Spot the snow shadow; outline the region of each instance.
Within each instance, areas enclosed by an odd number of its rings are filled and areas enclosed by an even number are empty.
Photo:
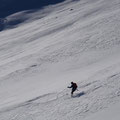
[[[78,93],[73,96],[73,98],[80,97],[86,94],[85,93],[84,91],[79,93]]]
[[[12,1],[8,0],[9,1],[0,0],[0,30],[1,31],[5,29],[9,29],[17,27],[17,24],[18,26],[21,22],[22,23],[28,19],[29,19],[29,15],[27,16],[25,15],[30,14],[31,14],[46,7],[47,6],[52,5],[66,1],[64,0],[10,0]],[[19,13],[14,16],[12,16],[12,18],[7,20],[7,23],[5,23],[1,22],[1,20],[5,20],[3,19],[8,18],[6,17],[15,13]],[[40,14],[42,15],[38,18],[40,18],[44,17],[45,14],[44,11]],[[47,10],[47,12],[46,15],[48,12]]]
[[[0,0],[0,18],[2,18],[14,13],[26,10],[36,9],[40,9],[46,6],[56,4],[64,1],[66,0],[10,0],[12,1],[8,0],[9,1],[5,0],[7,1],[3,0]]]

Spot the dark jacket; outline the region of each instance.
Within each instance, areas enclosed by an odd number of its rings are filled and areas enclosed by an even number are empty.
[[[77,88],[77,84],[72,82],[70,87],[67,88],[71,88],[76,89]]]

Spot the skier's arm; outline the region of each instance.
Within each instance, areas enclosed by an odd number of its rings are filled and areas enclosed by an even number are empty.
[[[72,86],[68,86],[67,88],[72,88],[74,86],[70,85]]]

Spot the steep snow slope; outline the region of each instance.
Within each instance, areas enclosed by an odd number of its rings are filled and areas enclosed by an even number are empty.
[[[53,1],[49,0],[24,0],[26,1],[22,0],[10,0],[4,1],[5,0],[1,1],[0,2],[0,31],[6,30],[4,29],[14,28],[21,24],[25,22],[28,22],[26,23],[33,21],[37,19],[40,19],[46,16],[53,11],[55,11],[57,7],[64,5],[70,2],[72,0],[66,0],[68,1],[62,0],[51,0]],[[54,5],[56,6],[53,5],[56,4],[58,5]],[[49,8],[50,5],[50,10]],[[60,3],[58,4],[56,3]],[[66,2],[63,2],[64,1]]]
[[[100,120],[104,120],[102,119],[111,120],[115,120],[113,119],[118,120],[120,119],[119,110],[120,112],[120,104],[118,105],[119,104],[112,106],[108,109],[106,109],[102,111],[97,113],[98,114],[93,115],[88,118],[84,119],[87,120],[97,120],[95,119]]]
[[[120,76],[120,52],[119,54],[120,46],[120,21],[119,23],[120,15],[119,16],[120,8],[120,0],[76,0],[67,2],[67,4],[59,4],[54,6],[54,12],[51,10],[53,6],[46,8],[52,12],[46,14],[43,18],[34,20],[22,24],[16,28],[0,32],[0,110],[0,118],[3,120],[42,120],[79,120],[89,116],[91,114],[106,108],[110,105],[116,104],[120,102],[120,84],[119,80]],[[75,94],[74,98],[70,98],[70,91],[66,88],[72,80],[78,83],[79,89]],[[40,10],[35,13],[38,13],[42,14]],[[32,14],[34,18],[36,14]]]

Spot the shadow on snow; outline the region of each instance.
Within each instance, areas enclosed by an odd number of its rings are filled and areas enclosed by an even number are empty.
[[[66,0],[10,0],[6,1],[4,0],[0,0],[0,18],[2,18],[14,13],[19,12],[25,10],[38,9],[42,8],[46,6],[56,4],[64,1]]]
[[[83,90],[83,92],[77,93],[74,95],[73,94],[73,98],[80,97],[86,94],[85,93]]]

